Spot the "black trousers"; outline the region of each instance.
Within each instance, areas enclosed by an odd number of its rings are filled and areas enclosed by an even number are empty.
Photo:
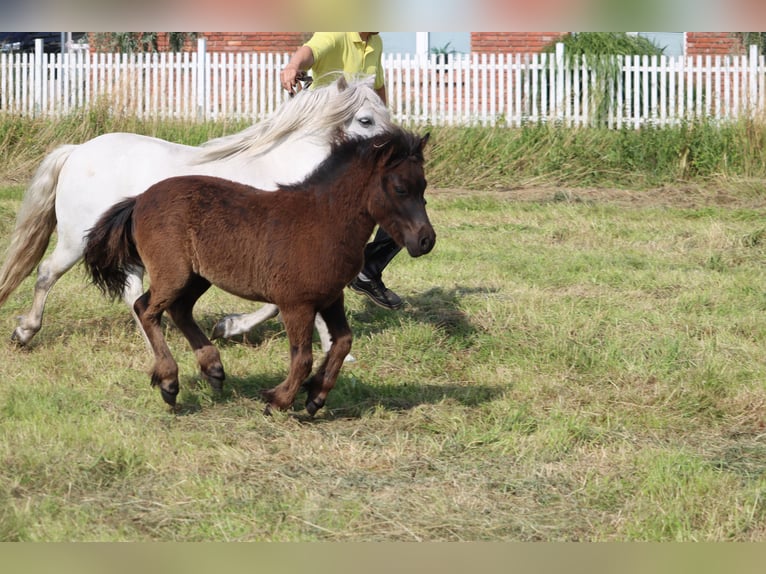
[[[401,249],[390,236],[382,227],[378,227],[377,232],[373,240],[366,245],[364,253],[365,259],[362,271],[369,279],[380,279],[382,273],[384,269],[391,261]]]

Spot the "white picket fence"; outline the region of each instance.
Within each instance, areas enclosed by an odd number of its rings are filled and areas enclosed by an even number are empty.
[[[561,43],[554,54],[486,54],[452,55],[446,63],[443,56],[421,57],[397,54],[383,54],[389,105],[396,120],[406,125],[497,125],[518,126],[532,122],[554,122],[572,126],[605,125],[612,127],[671,124],[697,116],[726,120],[763,112],[766,95],[764,58],[753,45],[746,56],[680,57],[619,56],[614,60],[618,70],[609,80],[585,59],[574,65],[567,63]],[[34,54],[0,54],[0,113],[34,116],[59,116],[85,106],[106,105],[114,112],[132,114],[142,118],[175,118],[195,120],[242,119],[257,121],[269,114],[288,97],[279,85],[279,72],[289,60],[289,54],[239,53],[209,53],[202,38],[196,52],[120,54],[103,53],[43,54],[41,40]]]

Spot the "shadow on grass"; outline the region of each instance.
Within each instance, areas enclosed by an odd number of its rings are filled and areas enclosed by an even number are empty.
[[[403,320],[410,320],[440,328],[449,336],[463,337],[472,334],[475,330],[468,316],[460,309],[460,298],[466,295],[494,293],[497,289],[465,287],[458,286],[448,290],[438,287],[413,295],[407,296],[404,308],[397,311],[380,308],[362,296],[347,290],[346,297],[363,297],[365,306],[360,310],[346,312],[355,337],[370,336],[394,328],[400,328]],[[23,349],[30,350],[48,344],[50,340],[67,341],[74,336],[82,335],[108,339],[115,332],[126,333],[135,332],[136,338],[140,337],[136,324],[127,312],[119,315],[81,318],[76,321],[64,323],[52,321],[44,325],[40,333]],[[214,342],[220,348],[235,345],[259,346],[263,341],[285,334],[282,324],[275,318],[259,324],[248,333],[227,339],[219,339]],[[216,316],[199,316],[195,317],[201,329],[209,336],[220,317]],[[163,317],[164,328],[176,329],[167,317]]]
[[[400,325],[403,318],[430,325],[442,330],[450,337],[464,337],[469,336],[476,331],[468,316],[461,308],[460,300],[463,296],[483,293],[488,295],[497,289],[465,287],[458,286],[447,290],[438,286],[427,291],[406,297],[406,303],[402,311],[392,311],[380,308],[365,298],[365,309],[350,313],[350,321],[354,321],[354,332],[358,335],[371,335]]]
[[[347,291],[345,297],[364,297],[364,306],[361,310],[347,311],[347,316],[355,337],[371,336],[392,329],[400,328],[403,321],[409,320],[423,324],[428,324],[440,329],[449,337],[468,337],[476,331],[467,314],[461,309],[460,300],[467,295],[496,293],[498,289],[466,287],[458,286],[448,290],[438,287],[432,288],[427,291],[406,297],[406,305],[400,310],[390,310],[379,307],[363,296]],[[216,343],[220,346],[243,344],[256,346],[265,340],[284,333],[284,329],[275,318],[254,327],[249,333],[226,339],[220,339]],[[211,332],[217,320],[209,317],[198,321],[204,331]]]
[[[355,374],[345,374],[343,369],[326,404],[316,419],[354,419],[376,410],[382,409],[393,412],[405,412],[422,405],[435,404],[448,400],[464,406],[475,406],[492,400],[506,391],[507,387],[500,388],[481,385],[439,385],[414,383],[395,385],[375,383]],[[245,398],[260,402],[262,390],[270,389],[282,382],[284,376],[276,374],[256,374],[251,376],[226,378],[222,394],[212,398],[212,402],[224,404]],[[201,389],[206,383],[202,380],[187,380],[181,383],[185,391],[178,405],[177,414],[190,415],[205,409],[205,403],[211,402],[209,391]],[[301,388],[293,406],[292,414],[302,420],[313,420],[305,411],[306,392]]]
[[[329,397],[327,405],[319,418],[357,418],[372,410],[406,411],[425,404],[435,404],[448,399],[465,406],[472,406],[492,400],[507,389],[482,385],[405,383],[392,385],[372,382],[373,375],[358,369],[344,368],[341,372],[335,387]],[[391,329],[399,328],[404,317],[412,321],[432,325],[451,337],[467,339],[476,331],[469,318],[461,309],[460,298],[468,294],[492,293],[494,290],[458,287],[448,290],[438,287],[407,298],[407,306],[401,311],[384,310],[367,301],[363,310],[352,312],[350,317],[356,337],[369,336]],[[288,371],[287,348],[278,373],[257,373],[242,377],[229,376],[222,396],[217,401],[231,401],[238,397],[260,400],[260,392],[280,384]],[[257,327],[243,339],[223,340],[216,343],[222,347],[243,344],[252,345],[269,337],[278,336],[283,332],[278,322],[270,321]],[[297,396],[294,406],[296,416],[309,419],[303,408],[307,395],[302,390]]]
[[[469,406],[489,401],[502,392],[498,387],[408,383],[392,385],[372,382],[373,375],[355,370],[343,369],[321,418],[357,418],[372,410],[406,411],[424,404],[435,404],[447,399]],[[461,308],[461,298],[467,295],[493,293],[493,289],[458,287],[450,289],[438,287],[406,297],[406,305],[402,310],[394,311],[379,308],[365,298],[363,308],[349,312],[349,318],[355,337],[371,336],[386,331],[402,328],[403,322],[409,321],[430,325],[441,330],[449,337],[469,339],[476,330],[469,317]],[[199,375],[182,376],[181,383],[182,393],[177,410],[178,414],[194,414],[212,403],[228,402],[244,397],[259,401],[261,391],[277,386],[287,374],[288,366],[286,345],[284,359],[277,367],[277,372],[251,374],[243,377],[229,376],[224,385],[224,392],[214,398]],[[83,320],[64,329],[55,324],[45,332],[44,340],[49,337],[68,338],[80,333],[107,339],[115,329],[123,333],[136,329],[133,321],[127,315],[122,316]],[[225,353],[225,347],[240,345],[256,346],[274,337],[284,337],[284,329],[280,322],[272,320],[259,325],[248,334],[231,339],[217,340],[216,344]],[[210,332],[219,317],[199,317],[198,321],[203,331]],[[306,396],[302,391],[296,399],[294,408],[301,418],[306,413],[303,409]],[[175,329],[166,319],[166,328]],[[349,292],[348,297],[359,296]],[[178,348],[179,353],[188,350]],[[147,348],[147,359],[151,355]]]
[[[730,442],[720,449],[711,459],[711,463],[717,470],[733,472],[747,480],[761,480],[766,474],[766,439],[760,431],[749,435],[745,434],[731,437]]]

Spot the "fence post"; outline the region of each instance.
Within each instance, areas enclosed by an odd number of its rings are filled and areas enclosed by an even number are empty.
[[[555,91],[556,95],[555,110],[555,114],[558,121],[562,120],[564,116],[564,104],[565,82],[564,54],[565,48],[564,43],[560,42],[557,42],[555,48],[556,84]]]
[[[208,84],[207,77],[207,61],[206,38],[198,38],[197,45],[197,100],[196,104],[197,110],[197,120],[206,120],[207,116],[208,108],[207,104],[208,100],[207,88]]]
[[[751,45],[749,48],[749,59],[748,63],[749,71],[748,75],[749,91],[748,111],[753,117],[757,109],[758,68],[758,45]]]
[[[45,91],[43,84],[45,77],[43,66],[43,61],[44,53],[43,46],[44,40],[38,37],[35,41],[35,48],[33,70],[34,97],[32,115],[36,116],[41,113],[43,105],[43,95]]]

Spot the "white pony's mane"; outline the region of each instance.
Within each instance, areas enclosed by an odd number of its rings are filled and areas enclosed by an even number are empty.
[[[237,133],[210,140],[200,146],[200,163],[220,160],[245,154],[255,156],[267,150],[276,142],[299,129],[304,133],[310,134],[342,126],[346,122],[351,119],[366,99],[378,97],[373,90],[373,77],[364,77],[347,82],[343,79],[329,85],[311,90],[303,90],[280,106],[267,118]],[[386,121],[391,122],[386,112]]]

